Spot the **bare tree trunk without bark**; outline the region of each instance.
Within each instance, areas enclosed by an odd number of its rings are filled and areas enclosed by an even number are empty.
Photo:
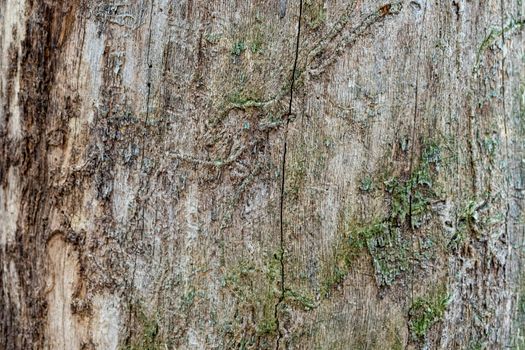
[[[522,295],[525,169],[525,6],[523,0],[270,0],[266,1],[200,0],[1,0],[0,5],[0,321],[0,349],[523,349],[525,345],[525,299]]]

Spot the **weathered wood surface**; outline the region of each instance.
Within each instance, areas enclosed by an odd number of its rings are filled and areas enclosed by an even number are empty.
[[[396,1],[358,0],[183,1],[7,0],[0,1],[1,37],[0,188],[0,349],[268,349],[499,349],[524,347],[521,260],[524,231],[525,6],[521,0],[435,0]]]

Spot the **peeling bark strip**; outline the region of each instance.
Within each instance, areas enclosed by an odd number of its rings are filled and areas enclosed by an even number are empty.
[[[475,1],[277,0],[273,1],[187,0],[58,1],[4,0],[0,6],[0,349],[462,349],[521,348],[525,342],[523,254],[525,165],[525,71],[525,2],[497,0]]]

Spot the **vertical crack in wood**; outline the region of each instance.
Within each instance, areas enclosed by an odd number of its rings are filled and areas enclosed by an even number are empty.
[[[418,111],[419,77],[419,69],[422,46],[424,26],[427,8],[427,4],[425,2],[422,21],[420,27],[418,49],[416,60],[415,98],[413,118],[411,132],[411,138],[412,142],[409,163],[409,176],[412,176],[414,165],[414,157],[416,144],[415,139],[416,135]],[[408,186],[408,200],[409,204],[408,217],[408,221],[409,229],[411,234],[410,238],[412,247],[411,270],[410,282],[411,294],[410,298],[412,303],[414,296],[414,288],[413,283],[415,271],[414,268],[414,253],[413,249],[414,245],[414,232],[412,224],[413,185],[412,181],[409,181]]]
[[[505,136],[505,162],[507,167],[510,166],[509,161],[509,148],[508,135],[507,122],[506,99],[506,91],[505,84],[506,86],[505,71],[506,60],[505,57],[505,29],[504,18],[505,14],[504,3],[505,0],[500,0],[501,22],[501,29],[502,48],[501,71],[501,81],[502,97],[503,119],[503,124]],[[510,242],[508,235],[508,226],[509,204],[508,198],[510,190],[508,176],[504,176],[504,180],[506,188],[506,203],[505,226],[506,239]]]
[[[151,39],[152,29],[152,17],[154,0],[151,0],[149,21],[148,30],[149,31],[148,35],[146,56],[147,70],[147,83],[146,106],[146,113],[144,125],[141,154],[141,170],[145,169],[144,168],[145,146],[145,141],[147,125],[149,117],[149,107],[151,95],[151,74],[152,64],[150,60]]]
[[[146,109],[146,113],[145,117],[141,143],[141,154],[140,169],[143,173],[145,164],[144,160],[145,156],[145,149],[146,145],[145,141],[149,116],[149,107],[151,95],[151,76],[152,64],[150,60],[150,55],[152,32],[152,17],[154,4],[154,0],[151,0],[150,9],[148,29],[148,35],[146,51],[147,76]],[[131,279],[131,284],[129,289],[128,306],[128,333],[124,344],[129,347],[132,334],[133,316],[132,318],[133,310],[133,293],[137,261],[137,254],[135,251],[133,259],[133,267]],[[140,227],[141,242],[142,241],[145,228],[145,206],[143,202],[141,206]],[[142,177],[139,192],[144,189],[144,177]]]
[[[285,188],[285,172],[286,164],[287,142],[288,129],[291,115],[292,115],[293,93],[298,60],[300,40],[301,22],[303,6],[303,0],[300,0],[299,5],[299,14],[296,39],[294,63],[292,70],[290,86],[290,96],[287,113],[285,115],[285,125],[283,139],[283,150],[281,164],[280,212],[279,218],[280,234],[280,261],[281,293],[274,309],[274,316],[278,333],[276,344],[276,350],[280,349],[279,348],[282,335],[280,328],[278,313],[279,307],[284,300],[285,296],[285,272],[284,255],[285,251],[284,230],[284,210]]]
[[[505,188],[504,190],[505,196],[505,204],[504,225],[505,239],[507,243],[507,250],[508,258],[511,262],[504,265],[504,283],[508,286],[509,290],[514,290],[513,286],[509,285],[513,279],[514,272],[513,265],[514,267],[512,248],[514,243],[513,230],[513,226],[509,231],[509,225],[510,203],[509,198],[511,191],[511,180],[513,171],[509,155],[509,147],[507,121],[506,100],[506,90],[505,67],[506,63],[505,54],[505,47],[506,43],[505,32],[505,0],[500,0],[500,15],[502,48],[501,51],[501,88],[502,98],[503,120],[503,125],[505,137],[505,164],[506,170],[503,174],[504,178],[503,180]],[[515,289],[516,295],[520,296],[520,284],[517,282]],[[511,335],[514,329],[514,322],[512,322],[513,316],[510,316],[510,321]]]

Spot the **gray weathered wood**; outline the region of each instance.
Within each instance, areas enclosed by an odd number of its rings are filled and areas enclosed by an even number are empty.
[[[521,267],[524,231],[525,6],[521,0],[384,0],[203,1],[115,0],[3,0],[0,4],[1,41],[0,176],[0,349],[497,349],[525,347]]]

